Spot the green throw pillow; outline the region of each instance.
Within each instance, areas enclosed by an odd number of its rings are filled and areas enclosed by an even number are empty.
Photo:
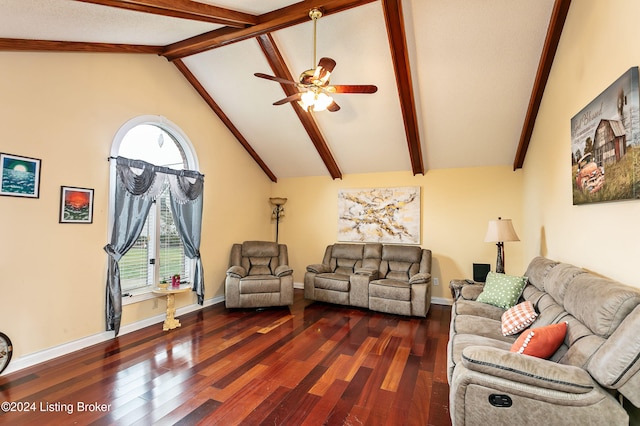
[[[477,301],[497,306],[504,309],[508,309],[516,305],[527,282],[527,277],[513,276],[491,272],[489,272],[482,293],[478,296]]]

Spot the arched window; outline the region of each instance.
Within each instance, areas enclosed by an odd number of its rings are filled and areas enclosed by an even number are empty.
[[[149,294],[152,288],[164,280],[170,281],[171,276],[179,274],[183,281],[189,281],[193,273],[193,261],[185,256],[184,247],[179,236],[170,209],[168,184],[156,199],[150,211],[143,229],[135,244],[119,261],[121,287],[123,296],[134,296]],[[142,160],[157,166],[162,166],[175,169],[198,170],[198,162],[192,145],[182,131],[174,124],[160,116],[142,116],[129,121],[123,125],[115,136],[111,152],[112,157],[124,157],[135,160]],[[112,212],[116,181],[115,161],[111,161],[111,202]],[[146,297],[123,298],[123,304]]]

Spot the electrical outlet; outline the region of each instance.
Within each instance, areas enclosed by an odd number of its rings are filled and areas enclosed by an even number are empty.
[[[439,284],[439,279],[436,277],[434,277],[433,280],[433,284],[434,286],[438,286]]]
[[[153,309],[158,309],[158,300],[159,299],[155,298],[153,304]]]

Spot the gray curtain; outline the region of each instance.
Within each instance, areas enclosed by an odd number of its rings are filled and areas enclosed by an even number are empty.
[[[106,289],[106,331],[114,330],[116,337],[119,333],[122,311],[121,284],[118,262],[134,244],[141,232],[153,201],[162,191],[167,175],[171,174],[170,185],[170,195],[174,220],[185,246],[185,254],[190,258],[196,258],[196,270],[193,287],[198,296],[198,303],[203,304],[204,289],[202,265],[199,252],[202,211],[203,176],[199,172],[187,171],[178,171],[164,167],[155,166],[146,162],[118,157],[116,165],[115,211],[111,242],[104,247],[109,256]],[[174,198],[176,204],[180,207],[174,207]]]
[[[202,305],[204,296],[204,287],[203,268],[200,253],[201,230],[203,198],[202,191],[203,179],[196,179],[192,184],[189,179],[182,176],[169,176],[171,209],[175,224],[183,244],[186,256],[191,259],[195,259],[195,270],[192,278],[193,282],[193,291],[197,293],[198,304]]]

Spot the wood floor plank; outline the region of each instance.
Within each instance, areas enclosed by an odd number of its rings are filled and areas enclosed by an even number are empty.
[[[446,352],[450,322],[450,306],[432,305],[427,318],[413,318],[374,312],[363,309],[304,300],[302,290],[295,290],[294,304],[289,307],[228,310],[221,303],[180,317],[182,327],[165,333],[159,323],[53,360],[0,377],[0,400],[37,403],[35,410],[0,412],[0,424],[40,425],[57,424],[93,425],[193,425],[197,424],[298,425],[450,425],[448,399]],[[109,407],[105,410],[77,408],[91,403]]]

